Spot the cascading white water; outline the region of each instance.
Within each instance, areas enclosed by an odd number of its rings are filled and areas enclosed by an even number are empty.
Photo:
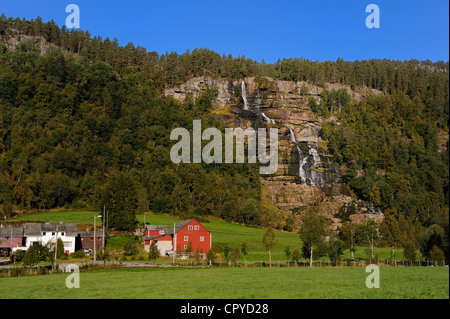
[[[307,176],[306,171],[304,167],[307,162],[308,157],[305,157],[303,153],[297,143],[295,135],[292,129],[290,128],[291,141],[295,144],[299,155],[299,176],[302,184],[306,184],[307,178]]]
[[[290,130],[291,141],[295,144],[296,144],[296,138],[293,130],[291,129],[293,128],[288,129]]]
[[[320,174],[314,169],[317,169],[321,167],[321,160],[319,155],[318,154],[316,149],[312,147],[308,146],[309,147],[310,147],[309,151],[309,155],[311,155],[313,159],[313,166],[311,170],[311,175],[310,182],[312,186],[316,186],[317,184],[322,187],[323,182],[322,178],[322,174]]]
[[[248,110],[248,106],[246,94],[246,88],[245,83],[246,82],[242,81],[241,86],[241,93],[244,103],[244,109],[247,110]]]
[[[276,122],[272,119],[266,116],[265,113],[261,112],[261,116],[262,115],[264,119],[267,123],[276,124]]]

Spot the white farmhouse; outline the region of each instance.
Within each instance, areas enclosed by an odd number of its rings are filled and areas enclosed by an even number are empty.
[[[26,249],[27,249],[36,243],[40,243],[45,246],[48,245],[49,248],[52,248],[58,237],[62,240],[64,244],[64,251],[67,255],[75,251],[75,245],[77,233],[77,225],[74,223],[49,223],[48,221],[45,223],[25,223],[25,229],[24,236],[26,239]]]

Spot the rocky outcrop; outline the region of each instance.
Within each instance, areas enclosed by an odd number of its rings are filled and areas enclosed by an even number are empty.
[[[170,96],[178,100],[184,100],[190,95],[195,96],[199,93],[207,90],[208,86],[212,88],[213,87],[217,89],[218,94],[213,102],[217,103],[220,106],[224,106],[228,104],[236,104],[237,101],[233,94],[234,86],[239,83],[219,78],[209,77],[197,77],[191,79],[179,86],[172,88],[167,88],[164,93],[165,96]]]
[[[340,179],[342,168],[336,166],[331,157],[323,147],[323,141],[319,135],[323,120],[313,113],[309,106],[309,101],[312,97],[319,103],[323,90],[344,89],[356,100],[362,99],[370,94],[381,94],[374,90],[361,88],[354,91],[349,86],[329,83],[322,87],[305,82],[280,81],[265,77],[250,77],[237,81],[208,77],[196,77],[177,87],[165,89],[165,95],[182,101],[190,95],[194,96],[213,86],[217,91],[217,96],[213,102],[213,114],[232,127],[240,127],[244,129],[255,126],[255,122],[259,122],[258,126],[278,127],[278,145],[279,163],[277,173],[273,176],[264,178],[263,183],[267,191],[267,196],[285,215],[295,215],[299,226],[302,214],[311,208],[317,208],[330,222],[333,229],[338,229],[343,221],[352,221],[360,224],[369,218],[381,221],[383,216],[380,212],[370,209],[360,202],[350,196],[350,192]],[[244,103],[241,92],[242,88],[246,90],[245,99],[249,110],[244,108]]]

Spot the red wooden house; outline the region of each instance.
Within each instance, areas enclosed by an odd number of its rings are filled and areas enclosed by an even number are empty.
[[[167,226],[165,225],[145,225],[144,234],[145,237],[153,236],[157,236],[165,234],[167,231]]]
[[[165,254],[167,250],[174,250],[177,252],[186,252],[190,244],[192,247],[192,252],[201,252],[205,254],[211,249],[212,243],[212,236],[210,231],[209,231],[195,219],[192,219],[184,221],[178,223],[164,234],[148,236],[144,238],[145,250],[148,251],[152,241],[156,243],[161,255]]]

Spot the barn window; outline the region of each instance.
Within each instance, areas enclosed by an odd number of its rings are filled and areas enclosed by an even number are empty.
[[[189,227],[188,225],[188,230],[193,230],[193,226],[191,224]]]
[[[204,236],[200,236],[200,241],[203,242],[204,242]]]
[[[184,245],[184,249],[187,249],[187,245]]]
[[[188,241],[188,236],[184,236],[184,241]]]
[[[199,230],[199,226],[198,225],[194,227],[195,230]]]

